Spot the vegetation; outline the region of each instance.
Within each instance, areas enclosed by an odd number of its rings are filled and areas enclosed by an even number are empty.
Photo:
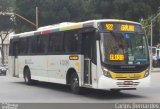
[[[15,0],[15,6],[13,7],[13,11],[21,15],[29,20],[33,22],[35,22],[35,10],[36,4],[39,8],[39,26],[44,26],[58,23],[63,22],[75,22],[93,19],[103,19],[103,18],[107,19],[111,18],[118,19],[123,19],[135,21],[140,22],[145,25],[147,32],[148,37],[150,33],[150,19],[157,15],[158,11],[158,7],[160,6],[160,0]],[[16,25],[15,27],[16,33],[28,31],[33,30],[36,28],[23,20],[19,18],[16,18]],[[154,44],[156,44],[159,39],[159,29],[154,29],[154,37],[156,37]],[[158,25],[159,20],[157,19],[155,23],[154,27],[157,27]],[[0,0],[3,1],[13,1],[11,0]],[[7,6],[9,6],[8,3]]]
[[[2,58],[2,64],[4,64],[4,42],[7,37],[8,36],[11,31],[12,33],[12,31],[14,27],[14,20],[13,16],[3,15],[1,15],[0,18],[0,43],[1,45],[0,50]],[[12,0],[0,0],[0,11],[1,13],[8,12],[12,12],[10,11],[14,9],[13,8],[14,0],[10,1]]]

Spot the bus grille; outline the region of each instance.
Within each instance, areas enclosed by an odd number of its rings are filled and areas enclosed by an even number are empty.
[[[135,87],[139,85],[139,82],[133,82],[133,84],[129,85],[128,84],[124,84],[124,82],[117,82],[118,87]]]

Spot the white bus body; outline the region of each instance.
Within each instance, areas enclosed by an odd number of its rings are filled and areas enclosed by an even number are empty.
[[[104,63],[102,65],[101,49],[103,44],[100,38],[102,34],[99,31],[99,22],[119,23],[141,25],[138,23],[122,20],[104,19],[106,20],[95,20],[77,23],[66,23],[44,27],[41,28],[36,31],[18,34],[12,36],[11,41],[9,61],[9,71],[11,75],[22,78],[25,78],[25,82],[30,84],[32,80],[35,80],[49,82],[72,85],[72,91],[76,93],[79,92],[79,87],[84,87],[98,89],[108,90],[113,89],[117,90],[134,89],[140,87],[148,87],[150,82],[149,67],[149,63],[146,65],[148,57],[146,59],[144,56],[136,58],[136,56],[127,56],[131,59],[127,63],[127,65],[123,65],[119,64],[120,65],[119,69],[121,68],[120,72],[118,70],[118,73],[114,71],[114,66],[109,66],[109,68],[107,63],[105,68]],[[48,41],[51,42],[50,35],[58,33],[63,33],[67,38],[67,32],[75,32],[74,36],[78,43],[80,35],[81,39],[86,41],[80,43],[82,53],[48,53],[49,49],[48,48],[50,42],[48,42],[47,46],[47,50],[43,53],[28,53],[28,47],[27,48],[26,55],[21,47],[21,39],[26,38],[28,45],[36,42],[29,42],[31,36],[34,37],[34,36],[41,37],[43,34],[43,37],[48,37]],[[140,71],[137,70],[141,64],[141,63],[145,63],[144,68]],[[53,41],[57,47],[58,43],[62,43],[58,40],[55,43],[53,39]],[[127,33],[123,36],[128,38],[130,34]],[[86,56],[85,48],[89,54],[91,56]],[[70,48],[69,42],[72,43],[71,40],[66,43]],[[89,37],[95,35],[95,37],[88,40]],[[67,50],[66,45],[64,44],[63,48]],[[137,61],[135,62],[130,58],[133,58]],[[130,71],[130,69],[134,69],[134,72]],[[37,49],[38,49],[38,42],[37,40]],[[74,72],[76,75],[72,76]],[[84,40],[83,37],[87,37]],[[91,46],[87,45],[91,43]],[[117,58],[116,62],[119,60]],[[126,30],[127,32],[130,30]],[[74,88],[74,84],[76,87]],[[91,41],[89,40],[94,39]],[[40,39],[35,39],[38,40]]]

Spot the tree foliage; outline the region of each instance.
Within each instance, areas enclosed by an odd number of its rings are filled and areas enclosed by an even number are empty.
[[[157,10],[160,5],[160,0],[16,0],[16,7],[15,12],[16,12],[34,22],[35,22],[35,7],[36,1],[38,2],[39,12],[39,25],[42,26],[54,24],[62,22],[75,22],[87,20],[92,19],[108,19],[112,18],[117,19],[122,19],[135,21],[139,22],[141,18],[142,19],[146,20],[153,16],[157,14]],[[16,22],[17,24],[17,32],[21,32],[28,31],[36,29],[35,28],[29,24],[17,18]],[[149,24],[145,25],[146,26]]]
[[[4,42],[5,40],[8,36],[11,31],[12,28],[13,30],[14,25],[14,21],[12,17],[14,16],[2,15],[4,14],[0,15],[0,37],[1,45],[0,50],[2,57],[1,56],[3,65],[4,63],[4,49],[3,51],[4,47]],[[13,8],[14,0],[10,1],[12,0],[0,0],[0,11],[1,13],[5,13],[12,12]]]
[[[0,27],[0,31],[5,31],[9,29],[13,28],[13,21],[12,16],[5,15],[1,14],[3,15],[0,15],[0,25],[1,23]],[[13,9],[14,0],[10,1],[12,0],[0,0],[0,12],[3,13],[7,13],[12,11]]]

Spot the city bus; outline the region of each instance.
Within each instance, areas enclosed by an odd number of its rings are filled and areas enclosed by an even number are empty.
[[[98,20],[92,20],[81,22],[67,22],[41,27],[35,31],[32,31],[13,35],[10,39],[9,64],[9,70],[10,74],[17,77],[24,78],[25,84],[31,84],[35,81],[39,81],[56,83],[69,85],[72,92],[76,93],[80,93],[82,88],[90,88],[104,90],[109,90],[113,91],[118,92],[122,90],[134,90],[140,87],[149,87],[150,81],[150,61],[148,45],[146,37],[142,25],[136,22],[124,20],[112,19],[100,19]]]

